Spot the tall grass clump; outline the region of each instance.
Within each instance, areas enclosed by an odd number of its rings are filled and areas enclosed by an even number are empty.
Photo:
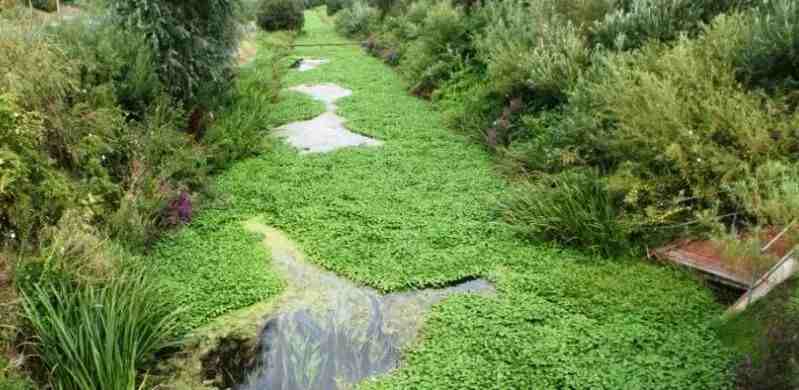
[[[577,246],[608,255],[616,254],[627,245],[627,234],[606,184],[596,173],[588,171],[568,171],[555,175],[546,175],[535,181],[523,182],[510,192],[504,207],[504,217],[522,234],[534,239],[545,241],[551,240],[565,244]]]
[[[101,285],[76,286],[67,282],[60,282],[52,284],[38,284],[22,294],[23,314],[32,332],[32,346],[48,373],[48,381],[54,389],[65,390],[109,389],[130,390],[139,389],[142,382],[140,372],[153,357],[154,353],[170,344],[169,340],[175,328],[175,310],[162,295],[158,287],[140,273],[121,274]]]
[[[326,9],[327,15],[334,15],[338,12],[346,8],[351,4],[352,0],[326,0],[325,5],[326,3]]]

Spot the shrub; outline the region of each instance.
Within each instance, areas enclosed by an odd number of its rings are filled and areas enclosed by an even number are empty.
[[[304,24],[304,13],[303,3],[299,0],[262,0],[258,8],[257,23],[261,28],[267,31],[289,30],[293,30],[297,31],[301,30]]]
[[[742,41],[740,34],[747,31],[740,22],[740,17],[722,17],[697,40],[684,38],[671,48],[652,43],[636,53],[613,55],[604,60],[586,81],[580,84],[571,98],[573,111],[568,114],[587,144],[579,146],[589,158],[602,157],[597,163],[614,171],[611,183],[615,190],[622,192],[626,209],[640,216],[642,225],[654,225],[687,218],[696,210],[712,208],[745,211],[747,207],[735,201],[725,190],[741,177],[745,177],[771,160],[780,161],[796,150],[799,140],[795,130],[799,124],[799,114],[778,100],[765,99],[762,94],[749,92],[741,87],[735,78],[734,54]]]
[[[437,108],[441,111],[448,126],[469,135],[477,135],[479,141],[485,141],[483,131],[488,123],[499,115],[504,97],[495,95],[492,91],[490,81],[472,67],[465,67],[453,73],[432,96]]]
[[[143,35],[120,29],[108,20],[101,20],[92,24],[76,23],[64,23],[52,28],[50,34],[57,38],[57,44],[79,72],[79,89],[91,89],[99,86],[112,89],[115,101],[134,119],[141,119],[151,104],[155,103],[163,92],[163,85],[159,79],[155,54]]]
[[[0,210],[0,239],[13,241],[30,238],[42,227],[57,220],[64,209],[72,205],[72,192],[75,191],[64,174],[54,169],[54,163],[40,152],[46,139],[41,117],[38,113],[25,110],[18,106],[16,97],[0,94],[0,184],[0,202],[2,206]]]
[[[0,136],[2,140],[0,172],[4,184],[0,190],[0,232],[4,241],[13,235],[35,243],[38,231],[59,221],[66,210],[76,208],[93,214],[93,222],[115,237],[122,238],[133,247],[140,247],[156,236],[164,203],[182,190],[193,191],[203,186],[207,167],[207,152],[196,145],[190,137],[177,130],[185,126],[186,120],[181,104],[164,94],[163,85],[156,76],[155,55],[140,36],[100,20],[95,23],[66,23],[28,34],[21,28],[8,27],[11,33],[0,35],[0,49],[4,54],[0,59],[0,87],[7,91],[0,99]]]
[[[53,12],[57,10],[57,5],[56,0],[31,0],[31,5],[35,8],[48,12]]]
[[[418,31],[418,38],[409,45],[400,66],[400,71],[412,84],[412,91],[417,94],[427,96],[435,90],[458,66],[462,62],[462,58],[470,48],[469,26],[462,11],[453,7],[447,3],[443,2],[435,5],[429,10]]]
[[[326,4],[326,0],[304,0],[304,8],[307,9],[312,9]]]
[[[231,81],[235,64],[234,52],[238,41],[238,33],[236,13],[237,0],[203,0],[190,2],[159,0],[109,0],[109,7],[116,23],[138,34],[142,34],[147,42],[152,46],[159,75],[167,90],[176,100],[185,103],[191,108],[201,103],[207,106],[217,98],[226,94],[232,85]]]
[[[751,24],[751,30],[747,36],[746,41],[737,56],[736,63],[740,77],[749,84],[758,87],[764,87],[770,90],[782,89],[795,90],[799,82],[799,4],[790,0],[767,0],[757,11],[752,13]]]
[[[383,19],[397,4],[398,0],[371,0],[369,4],[379,10],[380,14],[380,18]]]
[[[476,43],[480,59],[487,64],[488,75],[499,94],[511,94],[520,91],[529,91],[541,99],[562,99],[567,91],[576,81],[589,62],[589,52],[577,26],[570,21],[544,7],[534,7],[521,0],[512,0],[500,2],[492,2],[484,8],[485,18],[490,21]]]
[[[694,35],[701,31],[701,24],[709,22],[717,15],[732,9],[748,6],[756,1],[748,0],[666,0],[632,0],[612,12],[608,13],[603,20],[597,22],[592,29],[592,40],[595,45],[602,45],[606,48],[623,50],[642,47],[647,41],[672,41],[679,37],[681,33],[688,33]]]
[[[349,7],[338,13],[335,22],[335,27],[338,32],[347,36],[362,36],[370,31],[370,26],[377,17],[377,11],[373,8],[368,6],[366,2],[362,0],[355,0]]]
[[[538,240],[554,240],[562,243],[595,250],[604,254],[614,254],[627,245],[627,230],[619,221],[619,213],[604,182],[593,172],[567,171],[556,175],[546,175],[537,180],[522,183],[510,193],[504,207],[504,215],[507,221],[525,235]]]
[[[138,390],[139,371],[151,359],[154,353],[168,345],[168,338],[175,328],[175,310],[162,295],[161,290],[140,274],[117,275],[113,280],[101,285],[75,286],[66,282],[33,286],[32,291],[23,292],[22,301],[25,317],[33,333],[34,338],[32,343],[37,354],[50,374],[49,381],[55,388],[67,390],[100,389]]]
[[[353,0],[326,0],[326,11],[328,15],[333,15],[342,10],[351,6]]]
[[[795,164],[790,165],[776,161],[768,161],[755,168],[754,172],[748,172],[739,180],[731,184],[730,190],[735,201],[743,211],[756,218],[761,223],[774,226],[786,226],[795,220],[799,220],[799,167]]]

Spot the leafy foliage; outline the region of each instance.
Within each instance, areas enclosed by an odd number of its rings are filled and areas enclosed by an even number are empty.
[[[366,1],[360,0],[353,0],[349,6],[341,11],[336,18],[336,29],[341,33],[348,36],[354,36],[363,34],[369,31],[370,24],[375,20],[376,16],[375,10],[367,5]]]
[[[292,30],[301,31],[304,24],[304,5],[301,1],[295,0],[262,0],[259,5],[257,13],[257,23],[264,31]]]
[[[175,325],[174,308],[161,296],[162,292],[140,275],[119,275],[106,285],[75,287],[69,284],[37,285],[32,290],[23,294],[24,314],[35,336],[34,348],[51,375],[49,380],[55,388],[67,390],[110,388],[131,390],[138,389],[138,370],[157,351],[167,345],[166,340]]]
[[[201,102],[206,105],[215,97],[222,96],[229,90],[233,69],[233,56],[230,55],[238,41],[238,31],[236,27],[236,10],[239,5],[238,0],[204,0],[191,2],[155,0],[111,0],[108,5],[119,23],[132,31],[144,35],[154,53],[159,75],[171,95],[176,99],[193,105]]]
[[[671,41],[676,39],[683,33],[698,33],[701,24],[710,22],[716,15],[732,10],[749,6],[756,1],[744,0],[706,0],[696,1],[674,0],[663,1],[655,0],[633,0],[622,2],[622,6],[606,14],[604,18],[592,27],[592,41],[607,48],[622,50],[641,47],[649,41]]]
[[[797,72],[799,61],[799,54],[797,50],[799,43],[799,7],[794,1],[782,0],[764,1],[764,3],[751,17],[751,29],[745,37],[745,43],[738,54],[736,65],[741,76],[747,83],[774,91],[782,89],[789,91],[796,91],[799,76]],[[792,97],[792,105],[797,105],[796,98]]]
[[[481,57],[488,67],[487,74],[492,80],[492,84],[500,93],[511,94],[520,88],[527,89],[544,98],[560,98],[576,81],[590,59],[585,40],[581,35],[577,25],[556,13],[549,13],[545,3],[540,7],[529,6],[526,1],[512,0],[491,3],[484,8],[485,18],[490,22],[476,44]]]
[[[326,0],[326,9],[328,15],[333,15],[343,9],[347,8],[352,1],[350,0]]]

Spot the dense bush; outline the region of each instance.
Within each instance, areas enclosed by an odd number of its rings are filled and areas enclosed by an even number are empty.
[[[718,14],[733,9],[750,5],[754,1],[744,0],[703,0],[699,1],[679,0],[632,0],[610,12],[592,27],[592,36],[594,44],[602,45],[607,48],[620,49],[620,50],[641,47],[648,41],[670,41],[678,38],[681,33],[696,33],[702,23],[708,23]]]
[[[365,1],[361,0],[354,0],[350,6],[337,14],[335,24],[336,30],[345,35],[350,36],[357,36],[362,35],[369,31],[370,26],[376,19],[376,12],[373,8],[369,7]]]
[[[799,113],[787,107],[779,100],[764,99],[763,95],[742,89],[736,80],[734,62],[740,32],[747,32],[735,18],[721,18],[698,40],[682,39],[673,49],[651,44],[640,52],[610,56],[600,67],[600,71],[580,86],[574,96],[574,107],[583,113],[574,116],[586,118],[587,128],[579,128],[580,133],[593,135],[588,147],[605,151],[603,163],[617,167],[611,179],[615,188],[626,194],[625,205],[645,215],[650,224],[662,223],[663,219],[688,210],[719,206],[723,209],[744,212],[751,207],[731,199],[724,189],[741,178],[750,177],[764,164],[785,159],[799,147],[799,135],[795,131],[799,123]]]
[[[343,9],[349,7],[353,0],[326,0],[326,11],[328,15],[333,15]]]
[[[789,0],[775,0],[765,2],[751,17],[751,29],[745,37],[745,45],[738,54],[736,62],[740,76],[747,83],[756,87],[763,87],[773,91],[783,89],[787,91],[796,90],[799,83],[799,4]],[[799,103],[798,99],[794,96],[791,103],[795,106]]]
[[[206,106],[218,96],[224,96],[230,87],[234,63],[234,58],[231,54],[238,43],[238,30],[236,26],[236,10],[239,3],[235,0],[206,0],[187,2],[179,2],[160,0],[109,0],[109,6],[116,21],[130,30],[143,35],[152,48],[160,77],[171,96],[191,107],[200,104]]]
[[[304,6],[302,2],[298,0],[262,0],[258,7],[257,20],[258,26],[267,31],[289,30],[293,30],[297,31],[301,30],[304,24]]]
[[[418,33],[418,38],[409,44],[404,55],[405,60],[400,65],[399,71],[415,84],[411,88],[415,93],[427,96],[438,87],[441,82],[445,81],[461,61],[465,53],[470,47],[469,26],[461,10],[457,9],[446,3],[439,3],[429,9],[425,18],[419,26]]]
[[[529,6],[526,1],[513,0],[491,3],[485,7],[485,18],[492,21],[476,43],[482,59],[487,65],[488,74],[498,92],[505,94],[519,93],[519,89],[526,89],[543,98],[561,98],[580,76],[589,59],[589,52],[577,26],[557,13],[547,14],[546,9]]]
[[[307,9],[311,9],[322,6],[326,4],[326,0],[304,0],[304,8]]]

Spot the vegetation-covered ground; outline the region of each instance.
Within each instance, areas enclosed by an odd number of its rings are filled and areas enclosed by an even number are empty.
[[[161,280],[173,287],[179,304],[196,303],[182,322],[191,329],[223,313],[274,295],[281,284],[269,270],[267,256],[239,224],[247,217],[260,214],[299,243],[312,260],[355,281],[386,291],[441,285],[481,274],[497,282],[497,297],[461,296],[436,306],[426,326],[422,340],[408,352],[405,364],[393,375],[362,385],[366,388],[426,389],[589,388],[728,388],[731,382],[731,356],[710,326],[721,311],[706,289],[684,273],[636,260],[596,258],[553,247],[533,245],[516,237],[493,210],[508,184],[493,170],[492,159],[483,149],[448,131],[430,105],[407,94],[400,78],[375,59],[364,55],[358,46],[298,47],[294,55],[306,58],[325,58],[332,61],[311,72],[289,74],[287,84],[332,82],[353,90],[353,95],[338,104],[351,129],[386,141],[382,147],[348,149],[321,155],[303,155],[275,140],[266,154],[237,164],[218,178],[214,188],[223,200],[202,212],[189,227],[157,245],[156,254],[146,259]],[[306,13],[306,31],[299,44],[343,42],[317,12]],[[298,98],[281,102],[298,120],[318,111],[319,106]]]

